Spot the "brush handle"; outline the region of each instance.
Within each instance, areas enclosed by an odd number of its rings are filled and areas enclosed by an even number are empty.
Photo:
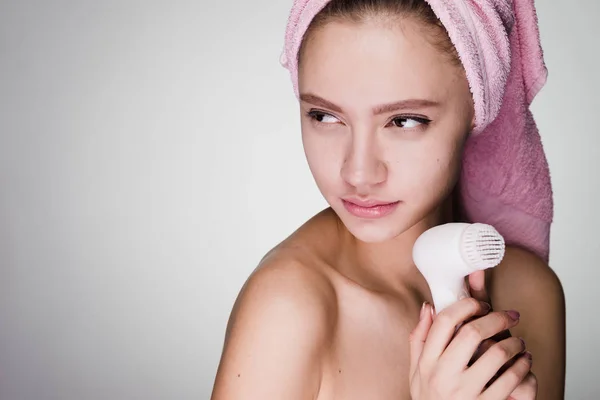
[[[435,308],[436,314],[457,301],[470,296],[464,277],[451,284],[447,282],[443,285],[432,285],[430,288]]]

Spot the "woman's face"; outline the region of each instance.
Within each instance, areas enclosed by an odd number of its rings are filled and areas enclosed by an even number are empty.
[[[312,33],[303,50],[299,74],[299,87],[301,102],[303,144],[310,169],[321,192],[351,233],[363,242],[378,242],[394,238],[420,221],[436,209],[451,192],[457,180],[464,140],[473,123],[472,99],[464,71],[455,65],[429,41],[430,35],[413,20],[405,19],[401,24],[372,21],[361,24],[330,22]]]

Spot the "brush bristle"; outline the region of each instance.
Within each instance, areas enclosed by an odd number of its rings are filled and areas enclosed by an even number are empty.
[[[505,249],[505,242],[503,237],[491,226],[486,224],[476,223],[471,225],[464,231],[463,242],[463,253],[466,261],[473,270],[481,270],[494,267],[498,265],[504,257]]]

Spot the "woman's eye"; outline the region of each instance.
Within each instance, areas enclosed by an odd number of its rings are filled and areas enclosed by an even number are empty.
[[[308,114],[310,118],[320,123],[329,124],[334,124],[340,122],[339,119],[338,119],[331,115],[323,112],[317,111],[310,111]]]
[[[431,121],[427,119],[419,117],[397,117],[392,120],[392,124],[396,127],[402,128],[406,128],[410,129],[422,124],[427,124]]]

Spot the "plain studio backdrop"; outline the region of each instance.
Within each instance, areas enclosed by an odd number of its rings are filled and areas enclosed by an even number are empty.
[[[237,293],[262,256],[326,204],[314,184],[304,158],[299,131],[299,114],[287,71],[278,64],[286,21],[292,0],[232,1],[0,1],[0,400],[47,400],[209,399],[222,347],[226,322]],[[550,80],[532,104],[551,167],[555,196],[555,220],[552,232],[551,262],[566,290],[568,334],[567,398],[588,400],[600,396],[600,325],[598,321],[599,241],[600,165],[598,20],[600,4],[597,0],[538,1],[538,15]]]

